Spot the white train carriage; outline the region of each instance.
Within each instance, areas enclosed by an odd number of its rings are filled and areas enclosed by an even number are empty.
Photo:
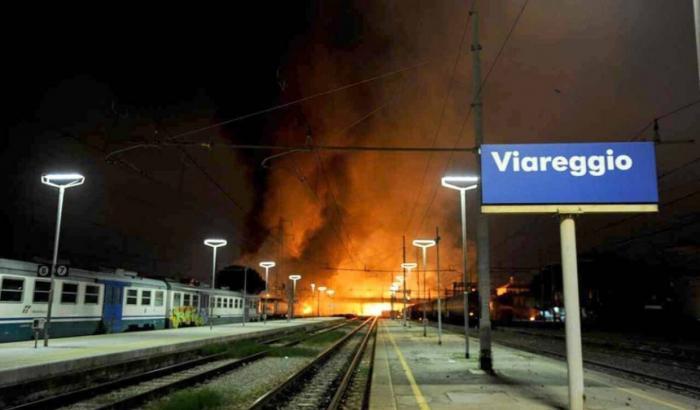
[[[173,280],[166,279],[167,293],[166,320],[168,327],[174,328],[192,326],[201,326],[207,322],[206,300],[203,296],[201,289],[190,285],[181,283]]]
[[[25,340],[33,338],[32,327],[33,320],[47,317],[50,282],[48,278],[37,277],[39,265],[35,263],[4,259],[0,259],[0,342]],[[97,282],[95,278],[84,275],[81,270],[72,270],[69,277],[54,278],[50,336],[58,337],[94,334],[100,332],[104,297],[104,285]]]

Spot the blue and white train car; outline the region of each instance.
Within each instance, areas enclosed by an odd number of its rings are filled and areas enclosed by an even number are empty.
[[[134,272],[117,269],[113,273],[91,272],[83,271],[85,275],[91,277],[104,286],[104,306],[102,314],[103,328],[106,333],[116,333],[129,330],[150,329],[162,329],[166,327],[166,314],[167,286],[163,280],[144,278]]]
[[[0,259],[0,342],[27,340],[33,338],[32,323],[35,318],[43,318],[47,315],[50,283],[49,279],[38,277],[37,272],[39,265],[35,263],[4,259]],[[103,306],[104,284],[78,270],[72,271],[69,277],[55,278],[54,282],[50,333],[52,337],[59,337],[94,334],[100,332]]]

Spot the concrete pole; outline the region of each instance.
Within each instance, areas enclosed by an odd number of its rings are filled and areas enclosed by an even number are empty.
[[[245,326],[247,319],[248,304],[247,297],[247,274],[248,270],[247,265],[244,269],[244,280],[243,299],[244,303],[243,316],[243,322],[242,326]]]
[[[267,312],[267,300],[268,302],[267,296],[269,292],[268,282],[269,274],[269,267],[265,267],[265,296],[263,306],[263,314],[264,324],[266,324]]]
[[[407,293],[406,268],[402,266],[403,274],[403,285],[402,283],[403,289],[403,326],[406,327],[407,325]],[[406,254],[405,239],[405,235],[403,235],[402,240],[402,255],[404,265],[406,262]]]
[[[294,306],[295,302],[296,286],[296,280],[293,280],[293,289],[292,293],[291,310],[291,314],[292,320],[294,317]]]
[[[581,340],[579,294],[578,287],[577,258],[575,227],[575,223],[572,215],[562,215],[560,222],[560,228],[564,301],[566,315],[565,321],[569,393],[569,410],[582,410],[584,399],[584,387]]]
[[[440,264],[439,244],[440,242],[439,229],[440,228],[436,227],[436,264],[437,286],[437,294],[438,326],[438,345],[442,345],[442,310],[440,292],[441,287],[440,274]]]
[[[469,288],[468,281],[469,283],[468,266],[467,236],[466,213],[466,191],[462,189],[459,190],[460,194],[461,220],[462,234],[463,284],[464,282],[463,291],[464,328],[465,344],[465,358],[470,358],[469,337]]]
[[[492,370],[491,337],[491,329],[489,305],[490,293],[490,254],[489,225],[487,216],[479,211],[477,215],[476,234],[477,256],[478,284],[480,302],[479,314],[480,366],[482,370],[488,371]],[[480,147],[484,142],[483,123],[483,115],[481,93],[481,71],[480,58],[481,46],[479,42],[479,21],[477,11],[472,11],[472,44],[471,48],[473,60],[472,70],[473,90],[474,96],[472,105],[474,115],[473,119],[476,146]],[[481,157],[477,153],[477,161],[479,173],[481,169]],[[481,199],[481,183],[476,194]]]
[[[423,336],[427,338],[427,322],[426,305],[427,301],[425,300],[426,290],[426,285],[427,263],[427,248],[422,246],[422,250],[423,272],[423,299],[424,297],[423,306]]]
[[[210,331],[213,330],[213,312],[214,306],[213,302],[214,298],[215,280],[215,273],[216,259],[217,247],[212,247],[213,251],[212,268],[212,278],[211,293],[209,297],[210,314],[209,317]]]
[[[697,57],[698,75],[699,85],[700,83],[700,0],[694,0],[693,4],[694,6],[694,13],[695,29],[696,43]]]
[[[52,310],[54,289],[54,277],[57,264],[57,259],[59,244],[60,232],[62,216],[62,210],[64,197],[65,187],[59,187],[59,194],[57,216],[52,263],[50,274],[50,283],[46,322],[44,325],[44,347],[48,347],[49,334]]]
[[[288,297],[288,305],[287,318],[287,322],[289,322],[291,321],[291,317],[292,311],[291,312],[292,305],[291,296],[290,298],[291,288],[288,287],[287,289]]]

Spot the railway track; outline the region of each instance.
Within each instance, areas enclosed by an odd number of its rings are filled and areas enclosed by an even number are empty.
[[[376,338],[377,318],[371,318],[366,320],[359,326],[319,354],[313,360],[257,399],[249,409],[337,409],[346,408],[350,409],[367,408],[369,401],[369,394]]]
[[[157,369],[143,372],[76,390],[9,407],[8,410],[58,409],[60,408],[82,410],[91,409],[129,409],[178,389],[191,386],[264,358],[276,347],[288,347],[296,345],[312,337],[335,330],[348,324],[346,322],[328,326],[303,336],[281,335],[261,341],[261,345],[269,346],[269,348],[238,358],[228,357],[228,352],[216,353]]]

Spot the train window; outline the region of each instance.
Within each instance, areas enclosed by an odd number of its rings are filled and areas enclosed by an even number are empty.
[[[192,298],[192,306],[197,307],[198,307],[199,300],[199,296],[197,295],[193,295]]]
[[[173,305],[174,307],[178,307],[181,306],[181,294],[179,293],[174,293],[173,296]]]
[[[33,298],[33,303],[47,303],[49,298],[49,292],[51,285],[50,281],[36,280],[34,289]]]
[[[23,298],[22,298],[24,283],[24,279],[13,279],[4,277],[0,286],[0,301],[7,302],[21,302]]]
[[[216,306],[217,308],[221,308],[222,306],[222,299],[221,297],[217,297],[216,300]]]
[[[186,306],[190,306],[191,299],[191,295],[187,293],[185,293],[183,299],[183,305]]]
[[[231,298],[227,298],[228,302],[228,306],[229,308],[233,308],[233,299]]]
[[[77,303],[78,284],[70,283],[66,283],[62,283],[61,302],[63,304],[73,304]]]
[[[85,305],[86,304],[98,304],[99,294],[99,287],[94,285],[86,285],[84,300]]]
[[[143,305],[150,306],[151,302],[151,291],[149,290],[142,290],[141,297],[141,305]]]
[[[164,300],[164,298],[163,291],[156,291],[155,294],[155,306],[163,306]]]
[[[127,289],[126,300],[126,304],[129,305],[135,305],[137,304],[137,300],[138,290],[136,289]]]

